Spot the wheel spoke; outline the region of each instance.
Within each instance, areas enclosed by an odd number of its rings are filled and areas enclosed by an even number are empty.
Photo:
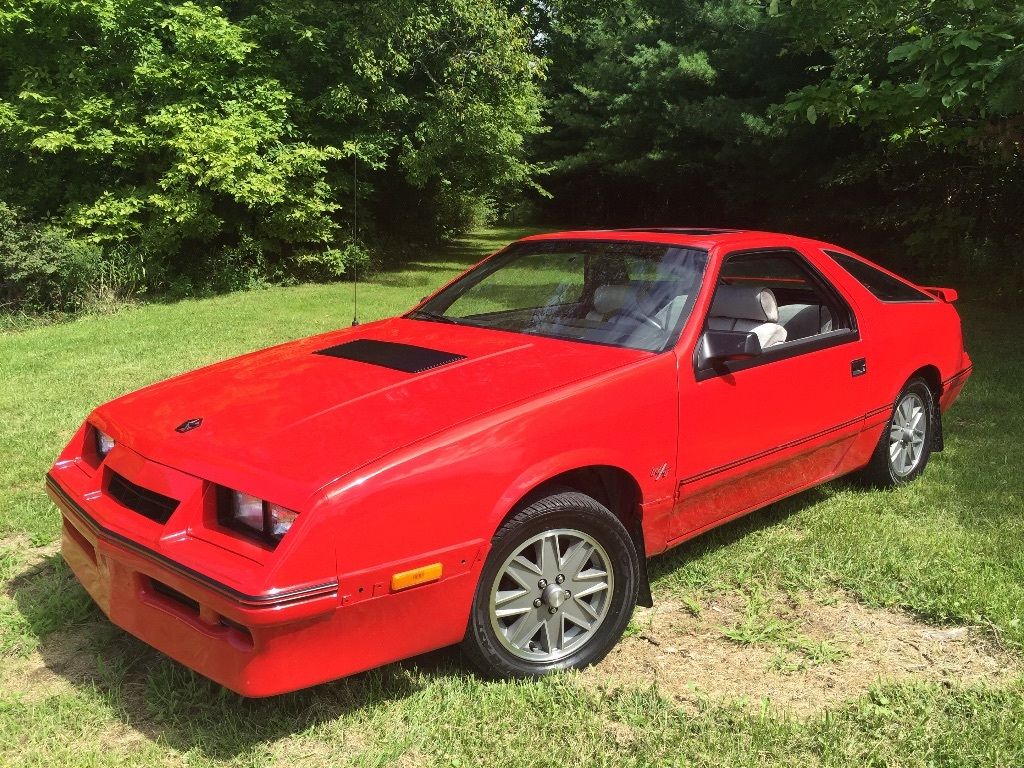
[[[564,604],[560,612],[564,617],[586,631],[590,630],[594,624],[594,622],[599,620],[600,615],[595,611],[584,601],[574,598]]]
[[[551,533],[543,538],[540,543],[539,557],[540,569],[543,575],[550,580],[558,573],[560,568],[559,535],[556,533]]]
[[[563,560],[561,568],[566,577],[571,580],[575,580],[589,561],[594,551],[594,547],[584,540],[580,540],[567,551]]]
[[[591,568],[577,574],[574,578],[574,582],[591,582],[595,580],[606,578],[607,572],[603,570],[595,568]]]
[[[531,590],[536,587],[537,582],[541,575],[540,569],[533,563],[526,558],[519,555],[506,566],[505,573],[522,587],[526,590]]]
[[[554,638],[557,637],[558,632],[557,623],[561,622],[557,615],[552,615],[543,622],[541,630],[541,635],[545,651],[550,654],[555,652],[557,648],[554,644]]]
[[[911,420],[909,425],[912,430],[917,431],[920,429],[920,425],[924,417],[924,412],[922,408],[916,409],[913,417]]]
[[[511,626],[507,637],[510,643],[517,648],[521,648],[525,643],[533,638],[544,624],[544,619],[539,619],[534,615],[524,615]]]
[[[608,583],[603,581],[577,591],[573,593],[573,598],[577,600],[590,596],[608,589]]]
[[[495,614],[500,618],[506,618],[522,614],[534,609],[533,600],[533,593],[526,590],[497,591],[495,602]]]

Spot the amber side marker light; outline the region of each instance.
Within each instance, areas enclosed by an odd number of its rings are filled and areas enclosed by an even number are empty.
[[[439,580],[442,574],[442,563],[435,563],[411,570],[393,574],[391,581],[391,590],[398,591],[423,584]]]

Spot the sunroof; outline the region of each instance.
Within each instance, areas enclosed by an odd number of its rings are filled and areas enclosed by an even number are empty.
[[[640,227],[636,228],[631,228],[625,231],[631,231],[672,234],[693,235],[712,235],[728,233],[734,233],[740,231],[735,229],[695,228],[688,228],[680,227],[676,228],[668,227]]]

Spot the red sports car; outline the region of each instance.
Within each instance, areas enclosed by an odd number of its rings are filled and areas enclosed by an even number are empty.
[[[48,489],[63,514],[62,554],[82,584],[114,623],[194,670],[246,696],[265,696],[308,686],[455,643],[489,675],[529,676],[590,664],[602,658],[622,634],[635,603],[650,604],[645,559],[722,523],[814,485],[854,471],[876,485],[910,482],[943,445],[941,415],[958,396],[971,370],[951,289],[919,287],[838,246],[793,236],[734,229],[652,229],[568,232],[524,238],[484,260],[401,317],[322,334],[228,360],[139,390],[97,408],[74,436],[47,477]]]

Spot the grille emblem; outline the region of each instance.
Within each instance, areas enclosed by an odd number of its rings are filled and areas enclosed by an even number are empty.
[[[200,426],[203,420],[202,418],[193,418],[183,422],[175,428],[175,431],[179,433],[184,433],[192,430]]]

